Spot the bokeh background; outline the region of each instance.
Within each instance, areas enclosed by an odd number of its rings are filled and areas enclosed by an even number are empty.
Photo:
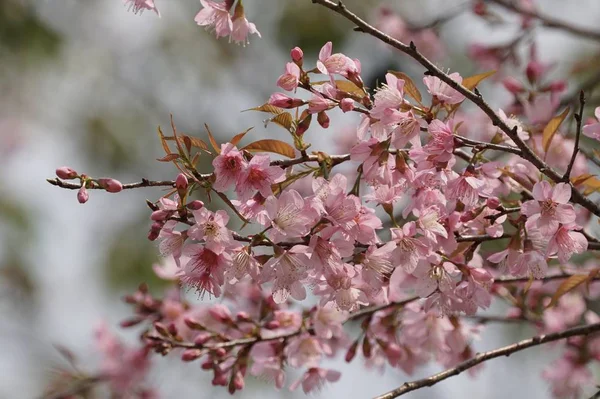
[[[308,62],[313,62],[321,46],[330,39],[337,50],[362,61],[364,79],[371,88],[390,69],[403,70],[420,82],[422,70],[412,60],[355,31],[341,18],[307,0],[246,0],[246,13],[262,32],[262,40],[254,36],[246,48],[219,41],[194,23],[193,18],[200,6],[197,0],[156,0],[162,18],[149,11],[139,16],[127,11],[121,0],[1,0],[0,5],[0,318],[0,398],[38,398],[53,377],[56,367],[69,367],[54,345],[66,346],[77,356],[83,368],[93,371],[98,361],[92,331],[102,319],[114,328],[130,313],[119,299],[145,280],[156,293],[164,286],[152,273],[152,264],[158,260],[158,250],[146,237],[149,221],[145,198],[155,200],[163,193],[158,189],[146,189],[113,194],[92,191],[88,204],[78,205],[75,191],[59,189],[45,182],[59,166],[66,165],[95,177],[109,176],[128,183],[142,178],[173,179],[177,173],[173,166],[154,161],[163,155],[156,133],[158,124],[167,129],[171,112],[180,131],[201,136],[206,122],[217,136],[228,138],[254,125],[247,138],[288,138],[275,125],[263,126],[264,115],[239,111],[263,104],[272,92],[294,45],[302,47]],[[549,388],[540,377],[540,370],[556,355],[549,346],[488,363],[474,381],[466,374],[412,394],[413,398],[503,398],[508,397],[549,398]],[[516,26],[503,24],[491,27],[467,12],[438,27],[446,53],[437,64],[467,76],[481,71],[470,61],[466,50],[471,42],[504,42],[514,34]],[[324,398],[365,398],[380,394],[410,379],[440,371],[435,364],[410,377],[397,370],[365,371],[358,357],[350,366],[339,359],[330,366],[342,371],[342,379],[319,394]],[[223,389],[210,386],[210,376],[195,363],[183,365],[177,358],[156,359],[151,383],[166,398],[208,398],[229,396]],[[583,60],[597,63],[598,43],[544,29],[535,32],[541,60],[555,63],[552,75],[568,77],[572,89],[588,76],[570,73]],[[348,0],[346,4],[363,16],[374,17],[376,5],[388,4],[414,26],[423,26],[464,6],[461,0],[406,0],[398,1]],[[593,0],[538,0],[543,12],[594,29],[600,16],[600,2]],[[336,114],[328,130],[312,137],[313,148],[335,153],[341,145],[341,133],[351,128],[353,118]],[[528,327],[491,325],[476,349],[490,349],[533,334]],[[303,397],[301,392],[276,391],[259,380],[251,380],[239,397]],[[484,86],[484,94],[497,107],[504,105],[509,96],[499,85]],[[118,331],[125,340],[135,341],[135,331]],[[515,17],[501,13],[510,22]]]

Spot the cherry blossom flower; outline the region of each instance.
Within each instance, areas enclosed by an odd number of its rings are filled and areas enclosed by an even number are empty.
[[[232,24],[229,42],[233,41],[237,44],[242,44],[245,46],[249,41],[248,36],[251,34],[256,34],[260,39],[261,35],[254,23],[249,22],[245,16],[243,6],[241,1],[237,1],[236,5],[232,19]]]
[[[270,166],[270,156],[258,154],[253,157],[239,176],[237,182],[235,190],[240,200],[247,200],[254,194],[254,190],[258,190],[262,196],[266,198],[272,195],[271,185],[285,180],[285,172],[282,168],[275,166]]]
[[[201,4],[203,8],[196,14],[194,21],[200,26],[204,26],[208,29],[214,29],[217,38],[228,36],[233,32],[233,22],[230,14],[230,10],[232,3],[219,3],[215,1],[207,0],[200,0]]]
[[[280,238],[287,237],[300,237],[307,233],[310,227],[311,217],[311,213],[309,208],[305,206],[305,202],[302,196],[296,190],[288,190],[281,194],[279,198],[272,196],[266,199],[265,206],[268,220],[273,228],[268,231],[273,240],[277,242]]]
[[[485,184],[485,182],[472,175],[465,174],[449,182],[447,186],[446,195],[447,199],[452,200],[460,200],[465,205],[466,209],[470,209],[474,207],[478,204],[481,191]]]
[[[285,73],[280,76],[277,81],[277,85],[283,89],[289,91],[294,91],[297,87],[299,82],[301,70],[297,64],[292,62],[286,63]]]
[[[269,342],[260,342],[252,346],[251,352],[252,364],[250,370],[250,374],[257,376],[264,377],[273,382],[279,390],[283,387],[285,380],[285,374],[283,370],[283,361],[281,355],[276,350],[274,345]]]
[[[219,296],[221,293],[221,287],[224,283],[224,273],[231,261],[231,257],[227,252],[217,251],[216,252],[200,244],[189,244],[184,248],[183,253],[185,256],[189,257],[189,261],[185,263],[179,274],[181,281],[185,284],[194,288],[203,296],[207,291],[210,295]]]
[[[125,0],[125,4],[129,4],[129,9],[136,13],[140,13],[146,10],[150,10],[155,12],[159,16],[161,15],[156,7],[154,0]]]
[[[296,245],[279,256],[270,258],[263,266],[262,275],[263,281],[273,281],[273,299],[277,304],[285,303],[290,296],[297,300],[303,300],[306,296],[306,291],[302,281],[308,276],[307,269],[309,265],[308,251],[308,247],[300,245]]]
[[[546,181],[542,181],[535,184],[532,191],[534,199],[523,203],[521,208],[521,212],[528,217],[526,224],[527,228],[531,229],[535,227],[539,228],[542,234],[548,236],[554,234],[558,228],[560,223],[565,224],[571,223],[575,221],[576,215],[572,205],[568,203],[571,196],[571,187],[565,183],[559,183],[553,187]]]
[[[341,376],[341,373],[337,371],[315,367],[311,367],[299,379],[290,385],[290,390],[294,391],[296,389],[301,385],[305,394],[314,391],[319,391],[324,386],[326,382],[335,382],[339,380]]]
[[[600,107],[596,107],[595,112],[596,121],[588,123],[584,126],[582,130],[583,134],[591,138],[598,140],[600,140]]]
[[[397,228],[391,229],[392,240],[396,242],[396,246],[392,254],[392,260],[393,264],[402,267],[407,273],[411,273],[415,270],[420,259],[428,255],[430,251],[428,246],[419,239],[415,238],[416,232],[416,227],[414,222],[408,222],[400,229]]]
[[[465,96],[451,87],[436,76],[425,76],[423,80],[430,94],[440,103],[446,105],[451,105],[461,103],[465,98]],[[462,77],[456,72],[448,75],[451,79],[458,83],[462,83]]]
[[[229,220],[229,215],[223,210],[219,210],[214,213],[205,208],[203,208],[197,211],[193,211],[194,218],[196,223],[189,230],[189,236],[199,241],[204,241],[207,248],[217,252],[221,252],[226,248],[234,245],[232,233],[226,226]]]
[[[317,337],[325,339],[330,339],[333,337],[339,337],[343,335],[344,331],[341,323],[346,320],[346,313],[341,311],[333,306],[325,306],[317,309],[313,317],[313,326]]]
[[[212,162],[215,172],[216,180],[213,186],[216,190],[222,192],[227,190],[232,185],[241,178],[243,172],[247,166],[247,163],[244,159],[241,152],[231,143],[226,143],[221,145],[221,150],[219,155]]]
[[[375,118],[382,119],[385,111],[389,109],[398,109],[405,102],[404,97],[404,87],[405,81],[388,72],[385,77],[387,82],[382,87],[378,89],[374,96],[374,105],[371,111],[371,115]]]
[[[543,371],[543,377],[550,382],[554,396],[558,398],[574,398],[581,397],[584,387],[592,385],[594,380],[591,371],[583,364],[578,361],[578,355],[568,350],[565,356],[551,363],[550,366]]]
[[[574,230],[576,229],[580,229],[580,227],[574,224],[569,224],[567,225],[563,225],[558,228],[548,243],[547,252],[547,256],[552,255],[556,253],[561,264],[566,264],[573,254],[582,253],[588,249],[588,241],[584,235]]]
[[[323,354],[330,353],[330,348],[326,345],[320,342],[318,338],[305,333],[297,337],[291,339],[285,350],[288,362],[292,367],[299,367],[303,366],[312,367],[318,367]]]

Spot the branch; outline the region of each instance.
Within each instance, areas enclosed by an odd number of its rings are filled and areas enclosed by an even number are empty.
[[[471,368],[488,360],[503,356],[508,356],[514,353],[539,345],[575,336],[586,336],[600,331],[600,323],[587,325],[581,326],[550,334],[537,336],[500,348],[491,351],[478,354],[472,358],[442,372],[423,379],[405,383],[398,388],[377,397],[374,399],[392,399],[423,387],[428,387],[436,384],[448,378],[459,374]]]
[[[462,236],[456,237],[456,241],[459,242],[468,242],[481,243],[486,241],[490,241],[508,238],[510,238],[513,236],[509,234],[503,234],[503,235],[496,237],[491,236],[487,235],[480,235]]]
[[[483,98],[479,92],[472,91],[455,81],[420,53],[412,42],[407,45],[378,30],[347,9],[343,2],[339,1],[335,3],[330,0],[310,0],[314,3],[321,5],[339,14],[357,25],[356,30],[366,33],[399,50],[410,56],[427,69],[429,75],[437,77],[455,90],[462,94],[480,108],[490,119],[494,126],[498,127],[511,138],[522,152],[521,157],[530,162],[541,172],[555,182],[562,182],[562,177],[539,157],[532,150],[525,142],[518,137],[517,128],[511,129],[489,105]],[[578,190],[573,189],[571,201],[582,206],[600,218],[600,207],[581,194]]]
[[[581,27],[570,25],[569,23],[547,16],[541,14],[535,11],[525,9],[515,3],[504,0],[488,0],[491,2],[516,13],[540,21],[545,27],[562,30],[584,38],[600,41],[600,32],[591,30]]]
[[[151,181],[146,179],[142,179],[142,181],[134,183],[123,184],[123,189],[132,189],[146,187],[175,187],[175,181]],[[51,184],[62,188],[75,190],[81,188],[81,183],[74,183],[65,181],[58,178],[52,179],[46,179],[47,182]],[[86,186],[87,189],[99,189],[103,190],[105,189],[94,182],[92,186]]]
[[[511,146],[501,145],[474,140],[458,135],[453,136],[462,144],[468,146],[483,150],[484,149],[489,149],[511,153],[518,155],[521,155],[521,151],[516,147]]]
[[[579,150],[581,130],[582,130],[582,122],[585,103],[585,96],[584,91],[581,91],[579,97],[580,106],[579,113],[573,114],[577,124],[576,129],[576,136],[572,156],[567,169],[563,177],[564,182],[569,182],[571,172],[576,159],[577,154]]]

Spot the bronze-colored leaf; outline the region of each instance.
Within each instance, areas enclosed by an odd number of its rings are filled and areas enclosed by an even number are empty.
[[[165,151],[166,155],[167,154],[171,153],[170,149],[167,143],[166,144],[166,139],[159,125],[158,130],[158,134],[161,141],[162,146]]]
[[[595,177],[595,175],[587,173],[585,174],[584,174],[577,176],[571,178],[571,183],[575,186],[577,186],[584,183],[591,178]]]
[[[356,85],[356,84],[350,81],[346,80],[335,80],[336,88],[341,91],[346,92],[359,97],[363,97],[365,94],[364,90]]]
[[[255,152],[262,152],[260,151],[275,153],[291,158],[295,157],[295,152],[294,148],[290,145],[282,141],[273,139],[264,139],[253,142],[242,148],[244,150]]]
[[[547,152],[549,148],[553,138],[555,134],[558,130],[560,126],[570,111],[570,109],[568,106],[562,113],[557,116],[553,117],[543,129],[542,143],[544,152]]]
[[[237,145],[245,135],[248,132],[254,128],[252,126],[244,131],[236,135],[229,141],[232,145],[237,146]]]
[[[209,138],[209,140],[213,148],[216,152],[218,154],[220,154],[220,148],[210,130],[207,124],[205,124],[205,127],[207,131]]]
[[[404,91],[415,100],[420,104],[422,103],[422,98],[421,94],[416,85],[409,76],[402,72],[390,70],[387,72],[392,74],[398,78],[404,80]]]
[[[242,111],[243,112],[249,111],[251,110],[269,113],[276,115],[286,111],[285,110],[285,109],[278,107],[275,106],[268,103],[266,103],[262,105],[261,106],[252,108]]]
[[[591,177],[591,178],[585,180],[583,184],[585,188],[583,193],[584,195],[588,195],[597,191],[600,191],[600,180],[595,177]]]
[[[480,82],[496,73],[496,69],[491,71],[485,72],[483,73],[468,77],[463,79],[462,84],[462,85],[470,90],[474,89]]]
[[[577,274],[571,276],[561,283],[557,290],[552,297],[550,302],[546,308],[549,308],[556,305],[562,296],[576,288],[590,279],[590,274]]]
[[[182,134],[180,134],[177,138],[187,146],[188,142],[192,147],[195,147],[205,151],[206,152],[210,152],[208,146],[208,144],[202,140],[196,137],[191,136]],[[164,136],[165,140],[175,140],[175,136]]]
[[[180,156],[179,154],[171,153],[170,153],[161,158],[158,158],[157,161],[164,162],[170,162],[179,158]]]
[[[284,112],[284,113],[279,114],[269,120],[273,122],[289,131],[290,131],[292,127],[293,121],[292,115],[288,112]]]

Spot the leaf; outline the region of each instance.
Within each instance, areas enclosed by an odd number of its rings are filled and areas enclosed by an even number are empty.
[[[184,145],[188,146],[188,144],[192,146],[203,150],[210,153],[207,143],[200,139],[192,136],[181,134],[178,137],[180,141],[184,143]],[[164,136],[165,140],[175,140],[175,136]]]
[[[404,89],[406,93],[414,99],[420,104],[422,103],[422,97],[420,92],[415,84],[409,76],[402,72],[390,70],[387,72],[392,74],[398,78],[404,80]]]
[[[575,186],[577,186],[584,183],[591,178],[595,177],[596,176],[588,173],[587,173],[585,174],[584,174],[574,177],[571,178],[571,183]]]
[[[285,112],[284,108],[277,107],[268,103],[266,103],[262,105],[261,106],[252,108],[242,111],[243,112],[249,111],[251,110],[270,113],[276,115]]]
[[[571,276],[561,283],[557,290],[552,297],[550,303],[547,305],[546,309],[556,305],[561,297],[564,295],[590,279],[591,273],[589,274],[577,274]]]
[[[245,135],[248,132],[254,128],[252,126],[244,131],[236,135],[229,141],[232,145],[237,146],[237,145]]]
[[[483,73],[468,77],[463,79],[462,84],[462,85],[470,90],[474,89],[480,82],[496,73],[496,69],[491,71],[485,72]]]
[[[289,112],[286,112],[279,114],[274,117],[270,119],[270,121],[275,123],[280,126],[284,127],[287,131],[291,130],[291,129],[293,122],[292,116]]]
[[[547,152],[554,136],[561,124],[569,113],[571,108],[567,107],[561,114],[552,118],[544,128],[543,131],[542,143],[544,152]]]
[[[179,158],[180,156],[179,154],[171,153],[170,153],[161,158],[158,158],[157,161],[164,162],[170,162]]]
[[[356,84],[350,81],[344,80],[335,80],[336,87],[337,89],[354,95],[359,97],[363,97],[365,94],[364,90],[356,85]]]
[[[171,152],[169,147],[168,146],[167,142],[166,144],[166,139],[159,125],[158,130],[158,134],[161,141],[162,146],[165,151],[166,154],[168,154]]]
[[[291,158],[295,157],[295,152],[294,148],[290,145],[284,142],[279,140],[269,139],[254,141],[241,149],[249,151],[262,152],[260,151],[275,153]]]
[[[600,191],[600,180],[595,177],[592,177],[588,179],[583,183],[585,189],[583,194],[587,196],[588,195],[597,191]]]
[[[220,154],[220,148],[217,143],[209,128],[207,124],[205,124],[205,127],[207,131],[209,138],[209,140],[213,148],[216,152],[218,154]]]

